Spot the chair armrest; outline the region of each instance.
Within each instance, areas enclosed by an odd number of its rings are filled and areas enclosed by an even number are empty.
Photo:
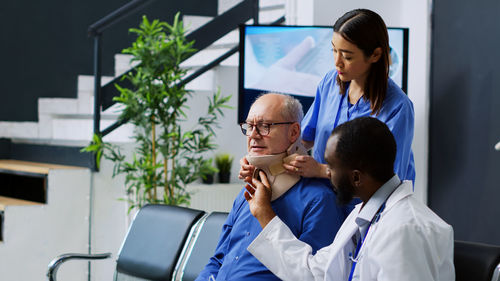
[[[111,253],[95,254],[84,254],[72,253],[69,253],[58,256],[49,263],[48,268],[47,276],[49,281],[56,281],[56,277],[57,271],[60,265],[65,262],[69,260],[76,259],[90,260],[105,259],[111,257]]]
[[[493,273],[492,280],[493,281],[500,281],[500,262],[496,267]]]

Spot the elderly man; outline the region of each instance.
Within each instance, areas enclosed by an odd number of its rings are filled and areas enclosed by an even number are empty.
[[[246,122],[240,124],[243,134],[247,136],[247,145],[248,153],[246,158],[256,169],[261,174],[266,174],[271,183],[272,195],[270,199],[270,206],[288,227],[295,237],[310,245],[313,252],[331,243],[335,234],[344,220],[344,213],[335,203],[335,195],[327,182],[312,178],[303,178],[299,176],[286,173],[282,165],[301,152],[300,145],[300,123],[303,116],[302,107],[297,100],[289,96],[277,94],[267,94],[258,98],[251,107]],[[223,227],[215,253],[196,280],[280,280],[246,250],[248,246],[261,230],[260,224],[252,215],[244,197],[245,187],[235,199],[233,206]]]
[[[251,211],[261,223],[263,230],[248,248],[253,255],[279,277],[285,280],[359,280],[366,281],[375,280],[450,281],[455,280],[453,260],[453,229],[412,195],[412,184],[408,181],[401,181],[394,173],[393,166],[396,153],[396,145],[393,135],[384,123],[374,118],[362,117],[345,123],[335,128],[327,143],[325,158],[330,170],[331,181],[337,192],[338,200],[344,203],[348,202],[355,196],[362,200],[346,219],[331,245],[321,249],[315,255],[308,244],[296,239],[294,234],[282,221],[281,215],[274,212],[270,205],[271,191],[266,176],[262,174],[262,181],[252,180],[257,189],[247,188],[246,198],[249,202]]]

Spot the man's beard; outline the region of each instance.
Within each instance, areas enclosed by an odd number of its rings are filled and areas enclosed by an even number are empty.
[[[332,185],[334,186],[334,190],[336,194],[336,200],[339,205],[345,205],[351,202],[351,201],[354,197],[355,190],[353,185],[351,184],[347,175],[344,175],[340,178],[338,186],[333,185],[333,182]]]

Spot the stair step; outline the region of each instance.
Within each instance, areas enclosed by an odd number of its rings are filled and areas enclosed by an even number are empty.
[[[0,135],[3,138],[38,138],[38,122],[14,122],[0,121]]]
[[[213,17],[205,16],[188,15],[184,15],[182,20],[187,34],[197,29],[207,23],[213,19]]]
[[[134,56],[127,54],[115,54],[114,58],[115,62],[115,77],[116,77],[120,76],[134,67],[140,63],[137,61],[131,62],[132,57]]]
[[[285,10],[286,0],[260,0],[259,3],[259,7],[260,11],[265,11],[271,9],[275,9],[279,8]],[[218,13],[219,15],[225,12],[241,2],[241,0],[219,0],[218,3]],[[264,21],[260,20],[262,24],[262,22]]]
[[[231,8],[241,2],[241,0],[219,0],[218,3],[218,13],[219,15],[223,13]],[[286,0],[260,0],[259,3],[259,8],[261,9],[266,8],[272,6],[282,5],[283,7],[286,3]]]
[[[225,59],[227,60],[222,61],[220,65],[222,66],[233,67],[235,68],[235,71],[238,71],[239,61],[239,54],[238,52]]]
[[[239,30],[233,30],[221,38],[216,41],[215,41],[213,45],[209,46],[209,48],[230,48],[235,45],[239,44]]]
[[[276,6],[274,7],[265,9],[261,9],[259,12],[259,23],[262,24],[268,24],[273,22],[285,15],[285,11],[284,6]]]
[[[92,75],[78,75],[78,86],[77,88],[78,92],[85,91],[89,91],[93,93],[94,89],[94,76]],[[101,79],[101,85],[105,85],[115,78],[111,76],[102,76]]]
[[[279,9],[285,9],[286,1],[287,0],[260,0],[259,2],[259,6],[260,10]]]
[[[215,80],[215,70],[211,70],[206,72],[197,78],[186,85],[186,89],[193,91],[213,91],[215,86],[216,86],[214,82]],[[197,69],[193,69],[188,71],[187,76],[188,76],[193,73]]]
[[[71,141],[80,141],[82,140],[91,141],[93,134],[93,119],[89,117],[88,119],[80,118],[57,118],[52,121],[52,139]],[[105,141],[114,142],[128,142],[132,141],[129,137],[133,135],[133,125],[129,124],[124,124],[103,138]],[[101,120],[101,130],[102,130],[116,122],[114,120]]]
[[[185,61],[181,63],[181,67],[188,68],[203,66],[211,62],[219,57],[228,51],[229,51],[229,48],[222,48],[218,49],[207,49],[200,52],[191,57]]]
[[[78,100],[70,98],[38,98],[38,114],[66,114],[78,112]]]

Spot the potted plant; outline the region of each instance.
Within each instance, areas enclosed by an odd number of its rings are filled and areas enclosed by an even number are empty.
[[[114,162],[113,176],[124,173],[130,208],[139,208],[147,203],[159,203],[175,205],[184,204],[189,205],[190,194],[185,190],[186,185],[196,180],[209,171],[205,169],[212,162],[202,155],[216,148],[214,141],[214,127],[218,126],[217,119],[223,116],[222,108],[230,108],[227,104],[231,96],[223,97],[218,90],[210,99],[206,115],[200,117],[194,128],[187,129],[182,127],[183,121],[188,118],[185,112],[187,102],[191,94],[180,81],[186,76],[187,70],[180,67],[180,63],[195,51],[192,47],[193,42],[187,42],[183,25],[177,12],[172,25],[156,20],[150,22],[145,15],[139,28],[129,29],[138,36],[132,46],[122,51],[133,56],[132,61],[140,62],[134,71],[128,73],[125,77],[134,86],[130,89],[117,86],[120,96],[113,99],[124,107],[119,118],[135,125],[133,136],[136,146],[131,159],[126,159],[119,146],[103,142],[100,136],[94,136],[93,142],[84,150],[96,152],[97,160],[102,156]]]
[[[213,184],[214,180],[214,175],[220,171],[215,167],[212,164],[212,159],[210,159],[206,162],[204,162],[200,168],[201,177],[202,179],[202,183],[207,184]]]
[[[229,183],[230,179],[230,173],[233,160],[233,158],[230,154],[224,153],[220,154],[216,154],[215,160],[216,166],[219,171],[218,173],[219,177],[219,182],[222,183]]]

